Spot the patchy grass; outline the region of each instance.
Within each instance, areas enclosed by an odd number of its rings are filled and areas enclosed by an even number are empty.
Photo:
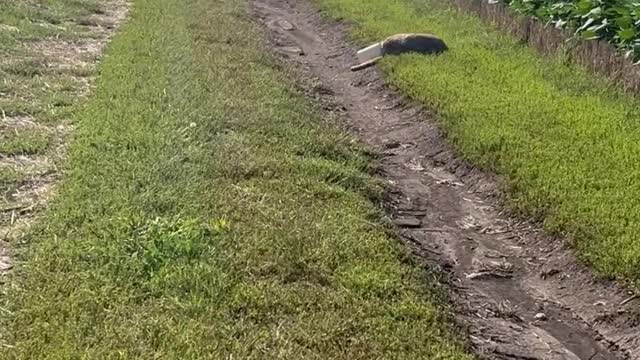
[[[82,27],[80,23],[84,19],[93,14],[101,14],[105,11],[103,6],[98,0],[4,0],[0,5],[0,24],[4,25],[0,30],[0,47],[19,44],[21,41],[38,40],[45,38],[70,39],[77,39],[79,35],[86,35],[87,30]]]
[[[80,81],[77,77],[66,75],[39,76],[34,78],[7,75],[4,79],[4,86],[0,84],[0,122],[3,116],[8,117],[28,116],[36,118],[39,124],[53,126],[70,119],[73,108],[73,105],[77,103],[80,97],[85,94],[86,82]]]
[[[20,172],[12,168],[5,166],[0,166],[0,190],[3,190],[6,184],[18,182],[22,177]]]
[[[368,174],[370,159],[366,152],[321,118],[260,47],[260,35],[247,14],[246,2],[228,0],[137,0],[130,20],[110,46],[92,99],[78,112],[64,180],[46,217],[21,251],[4,307],[8,315],[2,336],[4,356],[23,359],[108,358],[374,359],[468,359],[455,339],[433,288],[424,288],[425,275],[406,261],[383,226],[377,225],[378,211],[370,201],[380,195],[380,187]]]
[[[45,194],[37,184],[48,183],[52,179],[42,179],[39,173],[32,173],[33,168],[27,169],[23,168],[34,161],[55,162],[63,157],[60,144],[64,143],[74,106],[82,99],[88,88],[90,77],[95,74],[93,65],[100,50],[100,46],[108,32],[102,28],[82,26],[86,19],[117,20],[117,15],[113,10],[120,10],[118,0],[0,0],[0,157],[13,164],[16,171],[23,175],[18,178],[2,168],[0,196],[9,203],[13,202],[12,189],[20,188],[23,197],[34,203],[39,202]],[[25,206],[25,211],[9,216],[0,216],[0,233],[5,234],[12,232],[9,228],[19,223],[26,228],[31,220],[35,218],[32,213],[36,208]],[[21,118],[28,118],[32,124],[26,128],[19,124]]]
[[[46,63],[41,59],[31,59],[27,58],[27,59],[20,60],[13,63],[2,66],[1,70],[8,75],[17,75],[21,77],[29,78],[43,75],[45,70]]]
[[[0,133],[0,153],[10,156],[15,155],[31,155],[41,153],[46,150],[51,140],[52,135],[48,130],[40,128],[31,128],[26,129],[7,131]]]
[[[47,120],[50,116],[57,119],[62,118],[53,116],[49,108],[58,106],[49,102],[49,98],[57,96],[60,86],[71,86],[69,78],[90,76],[94,73],[91,68],[72,66],[62,68],[50,66],[58,59],[29,49],[29,44],[44,41],[70,41],[88,38],[94,36],[91,30],[81,25],[82,19],[94,14],[103,14],[104,5],[94,0],[49,0],[43,1],[10,0],[0,3],[0,80],[0,116],[36,115]],[[82,88],[82,84],[74,84],[75,89]]]
[[[638,101],[610,89],[605,82],[589,76],[582,70],[564,65],[560,58],[542,59],[530,49],[482,24],[479,19],[453,10],[444,3],[430,0],[373,0],[365,2],[354,0],[317,0],[332,13],[356,23],[354,35],[361,40],[378,39],[397,32],[430,32],[440,35],[449,43],[451,51],[439,58],[410,55],[386,59],[382,66],[389,80],[411,96],[438,109],[442,125],[451,141],[466,159],[506,177],[508,204],[515,210],[542,220],[549,231],[569,236],[582,258],[604,274],[639,281],[640,276],[640,202],[635,195],[639,189],[640,115]]]

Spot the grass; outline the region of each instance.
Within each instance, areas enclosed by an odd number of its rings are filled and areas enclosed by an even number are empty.
[[[450,45],[451,51],[440,57],[409,55],[386,59],[381,66],[389,81],[413,97],[438,109],[442,128],[463,157],[504,177],[509,206],[516,211],[543,221],[547,230],[569,237],[582,258],[603,274],[639,282],[640,276],[640,202],[635,195],[639,189],[640,115],[638,101],[612,90],[605,81],[591,77],[583,70],[566,65],[562,58],[541,58],[532,50],[516,43],[512,37],[499,33],[472,16],[455,11],[445,3],[429,0],[373,0],[365,2],[354,0],[318,0],[330,13],[355,23],[354,37],[368,41],[401,32],[429,32],[439,35]]]
[[[52,137],[49,131],[38,128],[34,128],[32,129],[25,129],[13,132],[10,131],[0,134],[0,153],[10,156],[15,155],[31,155],[40,153],[47,149],[50,143]]]
[[[36,115],[45,120],[53,119],[60,120],[62,116],[58,116],[50,109],[52,97],[60,97],[60,86],[65,85],[80,88],[80,84],[70,84],[74,78],[90,76],[94,73],[89,69],[74,67],[59,68],[49,66],[57,61],[55,55],[45,56],[31,49],[29,44],[44,41],[69,41],[85,39],[94,36],[92,31],[78,24],[90,15],[104,13],[103,7],[99,2],[92,0],[8,0],[0,3],[0,79],[0,106],[1,116]]]
[[[91,44],[97,33],[96,29],[82,26],[83,21],[93,15],[104,13],[108,3],[91,0],[2,0],[0,4],[0,158],[21,156],[39,162],[54,162],[63,157],[60,151],[66,133],[58,130],[68,128],[73,108],[87,87],[86,77],[95,74],[92,67],[83,65],[82,60],[92,61],[96,59],[78,59],[76,40]],[[16,161],[13,170],[0,169],[0,192],[9,194],[20,188],[27,189],[28,196],[23,196],[35,203],[45,195],[37,186],[29,187],[24,182],[38,184],[42,180],[35,167],[26,165],[33,161]],[[10,233],[9,228],[18,223],[22,226],[35,218],[32,213],[36,208],[26,206],[27,210],[19,216],[0,216],[0,233]],[[37,126],[26,129],[19,125],[21,116],[35,122]],[[13,202],[10,196],[4,200],[9,203]],[[21,175],[16,176],[15,171]]]
[[[0,168],[0,190],[4,190],[4,185],[8,183],[12,183],[16,182],[20,180],[22,174],[14,169],[10,168],[7,166],[3,166],[1,167]]]
[[[99,1],[93,0],[4,0],[0,6],[0,24],[6,25],[4,28],[0,27],[0,45],[4,46],[8,44],[17,45],[22,41],[40,40],[44,38],[71,39],[77,39],[79,35],[85,35],[85,29],[78,25],[84,19],[93,14],[104,13]]]
[[[261,36],[248,14],[245,2],[230,0],[136,0],[131,18],[109,46],[92,98],[76,113],[74,141],[70,144],[64,179],[44,219],[18,251],[18,262],[3,307],[2,357],[19,359],[114,358],[221,359],[386,359],[468,359],[448,322],[436,289],[423,285],[436,283],[406,259],[384,226],[379,225],[379,212],[372,202],[380,196],[380,185],[369,176],[371,156],[320,116],[261,47]]]

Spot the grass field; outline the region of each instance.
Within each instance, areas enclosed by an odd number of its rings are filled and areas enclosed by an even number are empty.
[[[45,204],[51,192],[51,185],[58,176],[58,166],[64,156],[63,146],[70,129],[73,107],[86,93],[90,79],[95,70],[95,46],[99,41],[100,32],[94,17],[103,15],[108,4],[89,0],[49,0],[45,1],[5,0],[0,3],[0,195],[0,243],[19,240]],[[82,52],[75,51],[82,47],[87,48]]]
[[[365,43],[399,32],[430,32],[443,37],[452,50],[439,58],[410,55],[385,59],[382,67],[389,81],[414,98],[437,108],[442,127],[463,157],[504,177],[509,206],[516,211],[543,221],[549,231],[569,236],[582,258],[603,274],[632,280],[637,283],[640,278],[640,198],[636,195],[640,187],[640,164],[637,160],[640,153],[640,103],[613,90],[607,83],[589,76],[582,70],[564,64],[562,57],[542,59],[530,49],[516,43],[507,35],[501,35],[476,18],[453,10],[444,3],[431,0],[317,0],[334,16],[355,22],[354,36]]]
[[[65,69],[56,66],[58,60],[51,55],[47,56],[36,50],[37,45],[43,44],[47,41],[76,41],[93,37],[91,27],[83,26],[91,16],[104,11],[99,3],[91,0],[48,0],[37,6],[27,0],[8,0],[0,3],[0,78],[0,114],[1,118],[28,116],[46,125],[58,124],[67,117],[77,88],[81,87],[79,78],[92,74],[87,70],[82,75],[78,73],[79,69],[71,67]]]
[[[368,174],[371,158],[367,152],[337,130],[297,93],[289,78],[261,47],[261,37],[241,0],[135,0],[130,19],[110,45],[99,72],[97,86],[89,101],[74,112],[74,134],[65,164],[65,177],[44,219],[16,252],[19,260],[2,305],[2,357],[23,359],[112,358],[249,359],[289,358],[302,359],[467,359],[439,304],[438,291],[424,285],[429,278],[407,260],[381,223],[374,203],[382,189]]]

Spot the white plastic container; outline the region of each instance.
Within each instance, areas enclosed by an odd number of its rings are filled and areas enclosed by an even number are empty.
[[[369,47],[362,49],[357,52],[357,56],[360,62],[360,63],[364,63],[368,61],[372,60],[378,57],[382,56],[382,44],[381,42],[370,45]]]

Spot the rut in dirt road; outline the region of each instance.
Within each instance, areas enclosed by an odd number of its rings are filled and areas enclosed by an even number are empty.
[[[387,89],[374,68],[353,74],[348,68],[356,62],[355,49],[344,39],[345,26],[329,21],[305,1],[257,0],[253,2],[253,14],[268,29],[272,46],[300,76],[300,82],[331,111],[344,112],[344,122],[363,142],[383,153],[380,171],[389,184],[387,207],[399,230],[401,237],[414,254],[432,264],[440,264],[451,276],[451,296],[459,323],[466,328],[473,348],[482,357],[500,359],[640,359],[640,316],[632,311],[640,300],[625,301],[631,297],[624,289],[598,279],[586,268],[580,264],[560,240],[550,238],[529,224],[502,215],[495,199],[496,181],[456,158],[441,137],[432,116],[418,106],[408,104],[402,97]]]

